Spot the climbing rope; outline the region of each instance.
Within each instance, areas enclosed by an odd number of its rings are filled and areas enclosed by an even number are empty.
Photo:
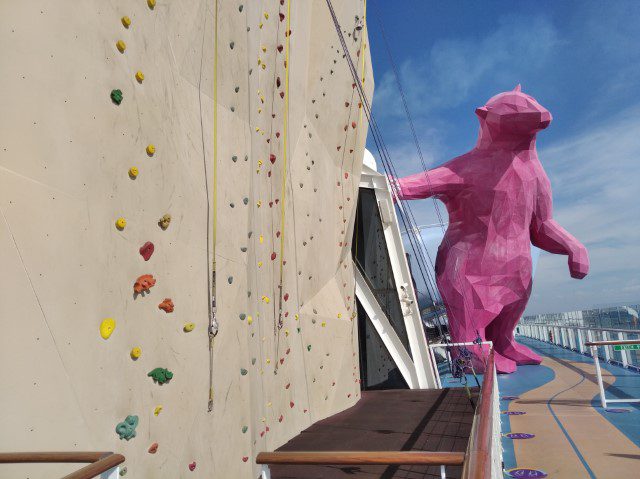
[[[208,328],[209,348],[209,383],[208,406],[208,412],[213,412],[213,400],[214,396],[213,383],[213,359],[214,339],[218,332],[217,312],[216,301],[216,249],[217,227],[217,138],[218,131],[217,126],[217,112],[218,108],[217,95],[217,90],[218,42],[218,0],[215,1],[215,17],[214,34],[215,38],[214,55],[214,82],[213,105],[214,110],[213,115],[213,216],[212,225],[208,226],[207,236],[212,228],[211,257],[212,264],[211,271],[207,272],[210,279],[209,288],[209,324]],[[207,205],[209,205],[209,199],[207,195]]]
[[[280,330],[283,328],[283,312],[282,308],[284,291],[283,285],[284,265],[285,235],[285,230],[286,208],[285,208],[287,171],[288,145],[289,96],[289,73],[290,51],[290,21],[291,1],[287,0],[287,6],[285,38],[285,80],[284,101],[283,124],[283,167],[281,193],[280,201],[281,205],[280,249],[279,260],[279,283],[278,287],[279,291],[277,331],[276,346],[276,353],[279,353]],[[279,362],[277,356],[273,374],[277,374]]]

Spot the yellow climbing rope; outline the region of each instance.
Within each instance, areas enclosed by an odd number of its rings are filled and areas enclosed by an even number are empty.
[[[218,332],[218,326],[216,314],[216,248],[217,226],[217,138],[218,131],[217,126],[217,112],[218,108],[217,95],[217,75],[218,53],[218,0],[215,0],[215,15],[214,36],[215,40],[214,53],[214,65],[213,120],[213,204],[212,239],[212,260],[211,279],[211,302],[209,312],[209,325],[208,329],[209,343],[209,366],[210,370],[209,385],[208,412],[213,411],[213,399],[214,395],[213,384],[213,353],[214,339]]]

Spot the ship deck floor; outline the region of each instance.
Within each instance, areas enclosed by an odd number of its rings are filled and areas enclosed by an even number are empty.
[[[640,477],[640,404],[614,403],[605,411],[600,406],[594,362],[591,358],[574,351],[533,339],[518,336],[517,340],[543,357],[541,366],[520,366],[515,374],[499,376],[500,396],[518,396],[513,400],[501,399],[501,411],[524,411],[524,415],[502,415],[502,433],[515,432],[534,434],[534,438],[514,440],[503,437],[503,443],[505,468],[523,468],[543,471],[547,476],[523,473],[514,477],[585,478]],[[618,366],[602,363],[607,398],[640,398],[640,374]]]
[[[463,387],[440,390],[408,390],[364,391],[361,400],[351,408],[316,423],[282,446],[277,451],[367,451],[426,451],[465,452],[472,425],[474,411]],[[345,479],[384,478],[427,479],[440,477],[440,467],[412,466],[316,466],[272,465],[270,476],[274,479]],[[447,478],[460,478],[461,467],[448,466]],[[471,392],[477,394],[477,388]]]

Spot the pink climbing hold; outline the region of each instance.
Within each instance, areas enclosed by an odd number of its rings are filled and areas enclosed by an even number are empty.
[[[148,241],[142,245],[139,250],[140,255],[142,256],[145,261],[148,261],[154,252],[155,247],[153,243]]]
[[[514,372],[517,364],[540,364],[541,357],[515,341],[513,332],[527,304],[532,288],[531,244],[552,253],[566,255],[571,276],[578,279],[585,277],[589,270],[588,252],[584,246],[553,219],[551,185],[539,160],[536,149],[536,134],[548,127],[552,119],[551,113],[530,96],[522,92],[519,84],[514,90],[496,95],[476,111],[480,124],[479,136],[475,147],[469,152],[431,170],[396,180],[401,190],[400,199],[438,198],[446,204],[449,215],[449,226],[438,252],[436,264],[437,286],[446,306],[452,342],[465,342],[479,339],[493,341],[497,371],[504,373]],[[483,371],[482,360],[476,360],[476,366]],[[473,352],[478,356],[480,347],[472,347]]]
[[[188,465],[188,467],[190,471],[194,471],[196,468],[196,462],[194,461]]]

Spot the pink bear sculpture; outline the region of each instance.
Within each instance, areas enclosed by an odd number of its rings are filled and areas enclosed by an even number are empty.
[[[479,338],[493,341],[497,371],[504,373],[514,372],[517,364],[540,364],[541,358],[529,349],[515,341],[513,332],[527,304],[532,288],[531,243],[549,253],[568,255],[568,265],[571,276],[580,279],[588,274],[589,262],[586,248],[553,219],[551,186],[537,155],[535,142],[537,133],[547,127],[552,119],[551,113],[530,96],[521,92],[519,84],[514,90],[496,95],[476,111],[480,124],[479,139],[472,150],[434,169],[397,180],[400,199],[418,199],[436,197],[445,203],[449,214],[449,225],[439,249],[435,268],[438,288],[446,306],[452,342],[468,342]],[[483,370],[482,362],[476,357],[474,363]],[[475,356],[479,355],[479,347],[472,347]]]

